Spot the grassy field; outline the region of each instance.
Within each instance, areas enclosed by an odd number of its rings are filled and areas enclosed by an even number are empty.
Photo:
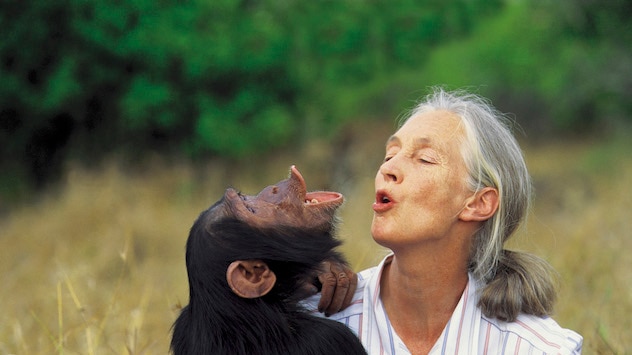
[[[217,199],[230,184],[249,194],[286,177],[289,165],[297,163],[311,189],[334,188],[344,192],[348,200],[341,210],[340,234],[345,242],[344,251],[357,269],[374,264],[385,253],[372,242],[369,232],[374,172],[382,156],[382,144],[392,127],[375,130],[369,139],[354,140],[344,148],[345,154],[330,151],[328,144],[314,143],[303,152],[280,154],[259,163],[226,165],[213,162],[199,165],[166,163],[157,158],[148,158],[146,163],[133,169],[111,162],[91,171],[69,165],[63,183],[43,194],[34,204],[17,208],[0,218],[0,266],[3,286],[0,291],[0,354],[167,354],[171,326],[188,295],[184,256],[184,246],[190,226],[199,213]],[[632,191],[629,187],[632,177],[631,144],[618,139],[614,142],[585,142],[531,146],[525,149],[537,192],[533,214],[511,247],[535,252],[550,261],[559,272],[561,284],[555,319],[564,326],[580,332],[585,337],[585,353],[623,353],[632,348],[632,252]]]

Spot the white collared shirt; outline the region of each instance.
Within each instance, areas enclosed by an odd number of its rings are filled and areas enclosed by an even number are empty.
[[[430,354],[581,354],[583,338],[574,331],[562,328],[550,317],[542,318],[535,316],[522,314],[513,322],[506,322],[485,317],[478,306],[478,285],[470,274],[468,283],[451,317],[439,338],[431,349]],[[391,261],[392,255],[388,255],[378,266],[364,270],[358,274],[358,285],[351,304],[348,308],[329,317],[345,324],[357,334],[370,355],[384,354],[397,355],[406,355],[411,353],[392,327],[380,298],[380,279],[384,264]],[[307,302],[308,306],[317,304],[317,298]]]

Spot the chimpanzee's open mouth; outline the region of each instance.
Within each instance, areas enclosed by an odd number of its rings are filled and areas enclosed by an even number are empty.
[[[342,203],[343,198],[342,194],[336,192],[322,191],[316,192],[310,192],[306,193],[305,200],[305,204],[310,205],[314,205],[324,203],[337,203],[335,202]]]
[[[342,204],[344,198],[342,194],[337,192],[328,191],[324,191],[306,192],[306,184],[304,179],[301,174],[296,167],[292,165],[290,171],[291,178],[296,179],[300,185],[301,193],[305,193],[304,201],[305,205],[322,205],[320,204],[332,205],[333,207],[337,207]]]

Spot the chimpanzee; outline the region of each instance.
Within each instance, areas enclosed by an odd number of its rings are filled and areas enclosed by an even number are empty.
[[[345,263],[341,255],[334,250],[341,242],[334,237],[335,211],[343,202],[343,196],[336,192],[307,192],[305,182],[299,171],[292,165],[289,178],[264,189],[256,196],[244,195],[229,187],[221,199],[201,214],[192,226],[186,245],[186,262],[190,291],[189,304],[184,307],[174,324],[171,348],[174,354],[367,354],[356,336],[341,323],[309,314],[301,306],[300,301],[308,295],[309,284],[318,275],[320,265],[325,261]]]

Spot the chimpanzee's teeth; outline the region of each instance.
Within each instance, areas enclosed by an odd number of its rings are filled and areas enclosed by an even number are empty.
[[[310,200],[306,200],[305,203],[310,204],[316,204],[320,202],[316,199],[312,199]]]

